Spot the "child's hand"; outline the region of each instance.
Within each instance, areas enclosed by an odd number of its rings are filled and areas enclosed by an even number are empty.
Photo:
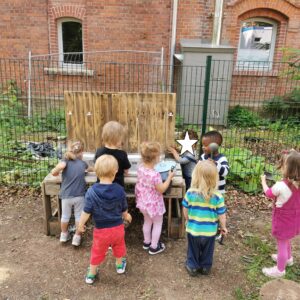
[[[80,233],[84,233],[86,230],[86,225],[82,224],[79,224],[78,226],[78,230]]]
[[[133,222],[132,221],[132,217],[131,214],[127,213],[125,217],[124,216],[124,220],[128,222],[129,223]]]
[[[175,175],[176,171],[176,170],[175,168],[174,170],[170,170],[168,176],[171,180]]]
[[[266,175],[264,174],[262,175],[261,176],[261,180],[262,182],[266,182]]]
[[[221,228],[221,231],[222,235],[226,236],[228,233],[228,231],[226,227],[225,228]]]
[[[172,147],[168,147],[168,152],[173,154],[176,153],[177,153],[176,149]]]

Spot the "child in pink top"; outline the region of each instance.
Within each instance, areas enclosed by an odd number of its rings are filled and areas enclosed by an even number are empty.
[[[174,173],[170,171],[167,179],[163,184],[160,173],[159,173],[154,170],[154,166],[159,162],[160,156],[160,144],[156,142],[145,142],[140,147],[141,151],[142,163],[139,167],[137,173],[137,183],[135,187],[136,205],[144,216],[143,232],[144,236],[144,240],[143,249],[148,250],[151,255],[157,254],[165,250],[165,245],[159,241],[161,233],[163,220],[163,215],[166,211],[162,194],[166,191],[172,180]]]
[[[262,185],[266,196],[274,200],[274,203],[272,217],[272,235],[277,239],[277,254],[272,254],[272,259],[277,262],[277,266],[269,268],[263,268],[263,272],[267,277],[277,278],[285,275],[285,269],[286,265],[290,266],[293,265],[293,259],[291,253],[291,239],[300,234],[300,153],[294,150],[293,150],[288,153],[284,153],[282,160],[283,164],[281,168],[283,175],[283,180],[275,183],[273,187],[269,188],[266,183],[266,176],[262,175]]]

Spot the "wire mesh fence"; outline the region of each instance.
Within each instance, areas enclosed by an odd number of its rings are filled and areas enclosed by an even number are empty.
[[[40,57],[30,60],[0,60],[0,181],[5,184],[21,184],[38,185],[60,158],[65,147],[64,138],[67,137],[64,106],[64,92],[71,91],[123,92],[155,93],[173,92],[177,95],[176,121],[176,139],[187,129],[193,129],[198,135],[213,128],[222,132],[224,141],[221,149],[228,157],[231,168],[228,182],[248,192],[259,191],[259,176],[264,170],[278,176],[275,167],[277,155],[285,148],[300,148],[300,93],[299,80],[295,80],[293,74],[299,70],[292,64],[275,62],[270,66],[265,64],[260,68],[249,63],[224,60],[212,60],[209,65],[189,66],[178,64],[173,67],[174,76],[169,76],[170,66],[161,64],[161,60],[151,61],[126,60],[110,61],[84,60],[84,64],[65,64],[57,57]]]

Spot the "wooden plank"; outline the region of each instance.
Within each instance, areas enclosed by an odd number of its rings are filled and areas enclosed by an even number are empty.
[[[72,92],[65,92],[64,95],[65,113],[66,123],[67,135],[68,139],[74,139],[75,137],[75,125],[76,127],[74,116],[74,93]]]
[[[138,143],[140,144],[145,141],[149,141],[151,140],[151,136],[149,134],[149,130],[150,126],[155,126],[151,124],[155,123],[151,120],[150,111],[150,104],[147,100],[148,95],[144,93],[140,93],[139,95],[138,108]]]
[[[102,128],[101,124],[102,124],[101,105],[101,97],[102,93],[98,92],[92,92],[93,111],[94,133],[94,147],[95,147],[94,151],[101,146],[102,140],[102,136],[101,138],[102,132]]]
[[[162,147],[162,151],[164,151],[166,142],[165,141],[165,107],[166,105],[165,100],[165,96],[166,95],[158,93],[160,94],[155,94],[156,100],[155,98],[156,110],[156,118],[155,122],[157,130],[156,136],[156,140],[160,143]]]
[[[85,151],[95,151],[95,138],[94,121],[94,117],[95,111],[94,110],[93,101],[95,101],[91,92],[83,92],[82,95],[81,99],[82,103],[80,103],[81,106],[83,110],[83,120],[85,135]]]
[[[135,153],[133,152],[138,152],[139,148],[138,139],[138,105],[139,97],[137,93],[126,93],[127,111],[128,132],[128,152]]]
[[[75,134],[74,139],[78,139],[82,141],[86,144],[87,140],[86,136],[86,132],[84,124],[85,117],[84,112],[84,107],[86,104],[86,102],[82,92],[74,93],[74,107],[73,122],[74,130]]]
[[[60,184],[52,183],[48,183],[46,184],[45,185],[45,191],[46,195],[52,195],[50,196],[58,195],[58,194],[60,190]]]
[[[127,103],[128,96],[131,96],[131,94],[120,93],[119,96],[119,122],[124,126],[126,131],[126,135],[124,136],[123,145],[123,149],[127,152],[129,151],[128,132],[129,128],[128,123],[128,115],[127,111],[128,107]]]
[[[45,184],[43,181],[42,186],[42,198],[43,202],[44,218],[43,222],[44,224],[44,233],[47,235],[49,235],[50,231],[49,224],[49,220],[51,216],[51,201],[50,196],[47,195],[45,189]]]
[[[176,107],[176,95],[174,94],[170,94],[170,93],[166,95],[167,100],[166,121],[166,147],[172,146],[174,144],[175,130]],[[172,113],[172,117],[171,115]]]

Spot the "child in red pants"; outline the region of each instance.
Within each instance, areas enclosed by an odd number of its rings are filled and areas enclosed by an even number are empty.
[[[97,267],[104,261],[108,248],[112,247],[113,254],[116,259],[116,270],[118,274],[124,273],[126,268],[126,254],[125,235],[123,219],[131,223],[131,216],[126,209],[128,208],[124,188],[117,183],[112,183],[118,170],[118,162],[112,155],[102,155],[97,160],[95,166],[96,175],[100,179],[100,183],[96,183],[89,188],[85,196],[85,205],[79,223],[79,231],[85,232],[85,224],[92,214],[95,224],[93,235],[93,243],[91,251],[90,266],[85,280],[87,284],[93,284],[97,274]]]

